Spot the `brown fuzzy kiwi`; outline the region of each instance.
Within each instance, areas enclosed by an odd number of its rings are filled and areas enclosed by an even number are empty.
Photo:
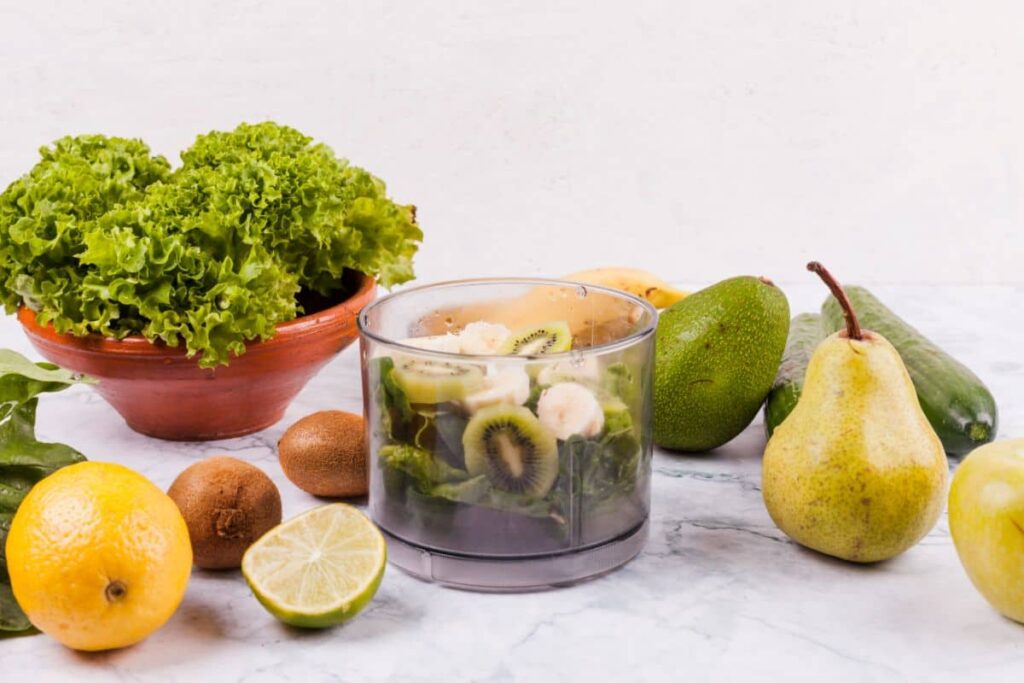
[[[189,466],[175,480],[168,491],[169,497],[177,504],[187,524],[192,545],[195,566],[206,569],[222,569],[239,568],[244,553],[250,545],[282,521],[282,507],[279,491],[270,478],[259,468],[235,458],[224,456],[215,456]]]
[[[362,416],[335,410],[316,412],[303,418],[288,428],[278,443],[280,463],[285,474],[299,488],[314,495],[328,497],[348,497],[365,495],[368,489],[364,421]]]

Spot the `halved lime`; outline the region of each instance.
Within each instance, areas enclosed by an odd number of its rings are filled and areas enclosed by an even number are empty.
[[[339,503],[315,508],[297,516],[270,530],[247,550],[242,561],[242,573],[258,600],[279,620],[295,626],[321,628],[339,624],[356,615],[373,597],[383,576],[386,560],[386,548],[384,538],[374,524],[354,507]]]

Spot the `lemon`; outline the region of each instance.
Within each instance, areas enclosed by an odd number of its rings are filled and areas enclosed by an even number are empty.
[[[373,523],[352,506],[338,503],[312,509],[270,530],[248,549],[242,560],[242,573],[258,600],[279,620],[295,626],[321,628],[338,624],[356,615],[373,597],[383,576],[386,559],[386,546],[382,535]]]
[[[192,554],[186,524],[173,501],[145,477],[123,466],[109,463],[83,462],[60,469],[37,484],[20,505],[12,522],[5,548],[13,595],[34,626],[67,646],[79,650],[102,650],[127,646],[142,640],[169,620],[181,601],[191,572]]]

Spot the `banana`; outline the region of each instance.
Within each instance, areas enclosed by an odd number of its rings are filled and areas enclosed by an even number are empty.
[[[502,346],[511,334],[509,328],[503,325],[490,323],[482,321],[468,323],[458,335],[461,353],[473,355],[495,355],[499,353]]]
[[[572,382],[564,382],[550,387],[543,392],[538,400],[537,412],[539,421],[559,439],[563,441],[576,434],[589,438],[598,435],[604,427],[604,410],[593,393],[582,385]]]
[[[475,322],[486,320],[514,329],[539,325],[554,321],[564,321],[568,323],[574,337],[591,345],[618,338],[632,330],[637,312],[633,304],[607,296],[580,298],[574,286],[568,285],[564,288],[542,287],[533,288],[515,298],[478,302],[439,310],[423,322],[423,333],[440,334],[445,331],[444,325],[461,325],[467,327]],[[662,308],[669,306],[684,298],[688,293],[675,288],[657,276],[638,269],[620,268],[598,268],[568,275],[564,279],[585,284],[597,284],[625,291],[646,299],[655,307]]]
[[[566,276],[562,279],[605,286],[621,290],[645,299],[657,308],[666,308],[686,297],[688,292],[677,289],[662,279],[648,272],[633,268],[599,268],[577,272]]]
[[[489,367],[487,374],[484,378],[482,388],[464,398],[462,404],[469,413],[475,413],[483,408],[501,403],[517,405],[522,405],[528,400],[530,393],[530,382],[529,375],[522,369],[518,367],[497,368]]]

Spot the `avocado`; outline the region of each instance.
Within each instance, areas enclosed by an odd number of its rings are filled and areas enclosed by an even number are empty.
[[[655,443],[663,448],[687,451],[705,451],[726,443],[737,435],[753,420],[771,387],[782,357],[789,330],[789,305],[784,293],[768,280],[750,276],[742,276],[725,280],[693,294],[662,312],[657,329],[653,421]]]

